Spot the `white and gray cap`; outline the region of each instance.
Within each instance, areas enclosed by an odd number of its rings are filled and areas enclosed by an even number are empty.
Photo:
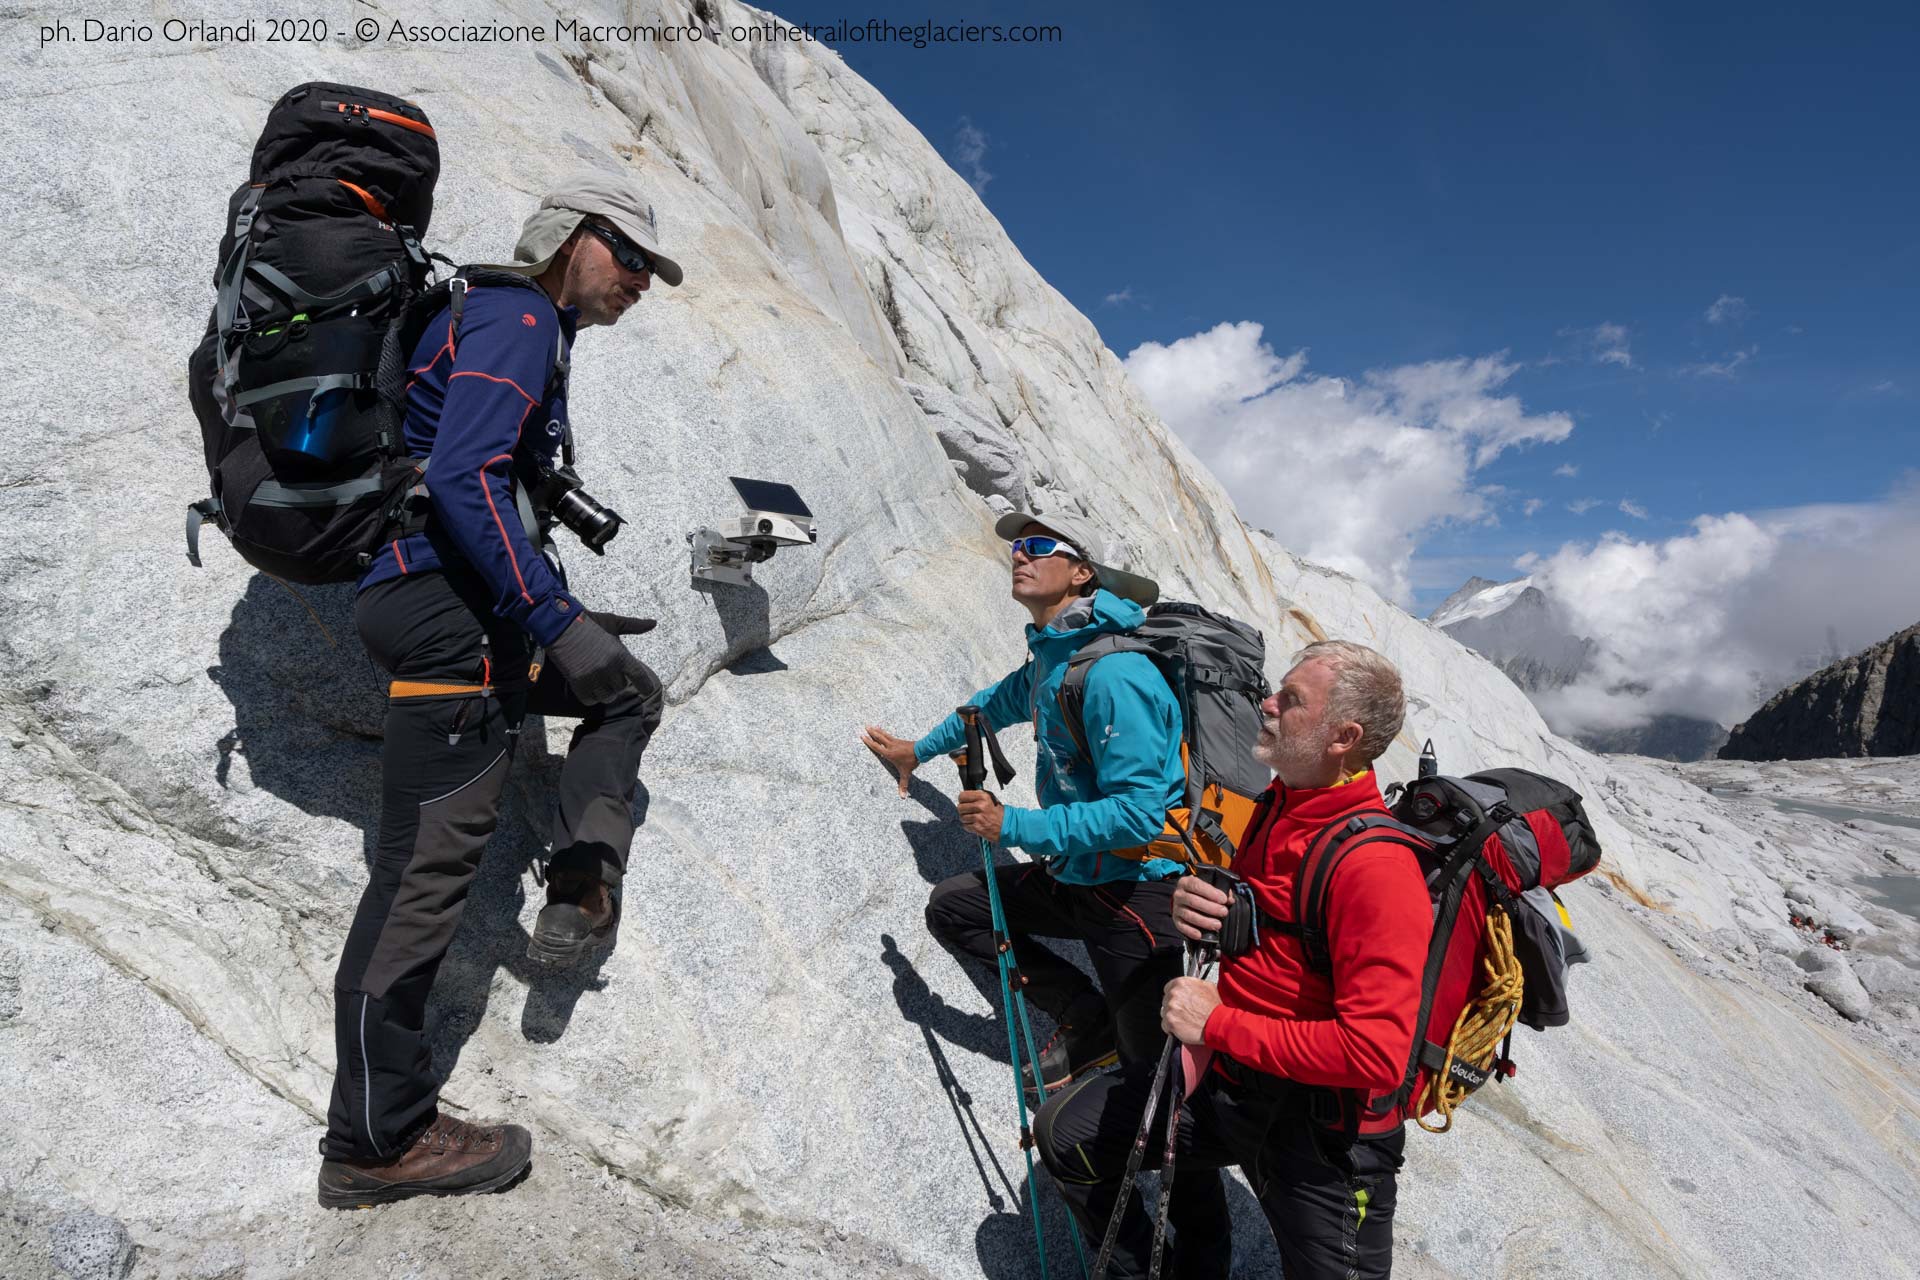
[[[561,246],[588,215],[600,217],[645,251],[655,262],[655,278],[670,286],[680,286],[684,275],[679,264],[661,252],[653,208],[625,176],[598,169],[583,169],[570,174],[545,195],[538,209],[527,220],[516,245],[513,263],[496,264],[494,268],[532,276],[545,270]]]
[[[1020,537],[1029,523],[1041,526],[1081,551],[1095,571],[1097,585],[1116,595],[1144,606],[1153,605],[1160,598],[1157,582],[1126,570],[1129,557],[1125,543],[1103,536],[1085,518],[1060,514],[1044,515],[1015,511],[1001,516],[994,525],[997,536],[1010,541]]]

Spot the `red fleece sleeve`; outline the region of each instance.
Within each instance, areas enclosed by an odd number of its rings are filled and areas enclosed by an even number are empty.
[[[1421,977],[1433,924],[1430,901],[1416,859],[1404,848],[1378,844],[1354,849],[1338,867],[1329,895],[1329,940],[1333,970],[1334,1016],[1326,1019],[1291,1018],[1220,1005],[1208,1019],[1204,1043],[1256,1069],[1309,1085],[1364,1089],[1371,1094],[1398,1088],[1412,1044]]]

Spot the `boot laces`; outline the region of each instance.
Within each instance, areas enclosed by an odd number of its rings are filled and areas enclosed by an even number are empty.
[[[477,1146],[490,1146],[497,1139],[497,1129],[485,1128],[443,1114],[428,1131],[435,1153],[444,1153],[450,1149],[456,1152],[465,1152]]]

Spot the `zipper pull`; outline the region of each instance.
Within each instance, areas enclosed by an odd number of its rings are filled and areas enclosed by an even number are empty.
[[[463,731],[471,704],[469,700],[463,698],[459,703],[452,728],[448,735],[449,745],[458,745],[463,735]]]

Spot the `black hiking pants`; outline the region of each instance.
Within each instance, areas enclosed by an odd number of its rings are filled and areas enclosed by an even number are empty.
[[[1089,886],[1060,883],[1037,862],[996,868],[996,879],[1019,972],[1026,978],[1025,997],[1058,1021],[1078,998],[1097,992],[1106,1002],[1122,1063],[1155,1063],[1165,1039],[1159,1012],[1164,986],[1183,972],[1184,944],[1171,919],[1171,902],[1176,880],[1120,882]],[[951,954],[992,967],[997,964],[984,870],[953,876],[933,889],[925,912],[929,931]],[[1227,1217],[1225,1191],[1218,1174],[1206,1173],[1176,1184],[1169,1215],[1177,1230],[1202,1229]],[[1079,968],[1038,942],[1037,938],[1077,939],[1083,943],[1099,981],[1097,989]]]
[[[1405,1130],[1350,1140],[1310,1118],[1311,1091],[1241,1070],[1241,1078],[1266,1082],[1266,1088],[1236,1082],[1212,1070],[1179,1110],[1173,1204],[1195,1174],[1217,1183],[1219,1168],[1241,1167],[1261,1206],[1279,1248],[1286,1280],[1385,1280],[1390,1274],[1397,1170],[1402,1162]],[[1092,1251],[1104,1237],[1151,1090],[1154,1062],[1134,1062],[1120,1071],[1076,1081],[1047,1103],[1033,1123],[1037,1148],[1062,1191]],[[1175,1218],[1166,1273],[1186,1280],[1230,1274],[1231,1226],[1223,1197],[1212,1222],[1190,1210],[1185,1220]],[[1153,1227],[1137,1187],[1129,1192],[1109,1274],[1113,1280],[1148,1276]],[[1168,1111],[1163,1101],[1150,1136],[1143,1168],[1158,1169],[1163,1159]]]
[[[399,1154],[435,1116],[439,1092],[424,1026],[429,993],[461,918],[470,882],[496,823],[501,793],[527,713],[579,719],[560,774],[548,878],[598,878],[618,888],[633,835],[632,805],[642,753],[659,721],[663,698],[659,683],[592,707],[579,701],[550,664],[530,680],[531,642],[517,626],[494,617],[484,588],[470,572],[456,570],[399,577],[366,589],[355,602],[357,627],[370,655],[392,678],[385,726],[379,835],[369,878],[336,972],[336,1073],[324,1150],[332,1158],[378,1159]]]

